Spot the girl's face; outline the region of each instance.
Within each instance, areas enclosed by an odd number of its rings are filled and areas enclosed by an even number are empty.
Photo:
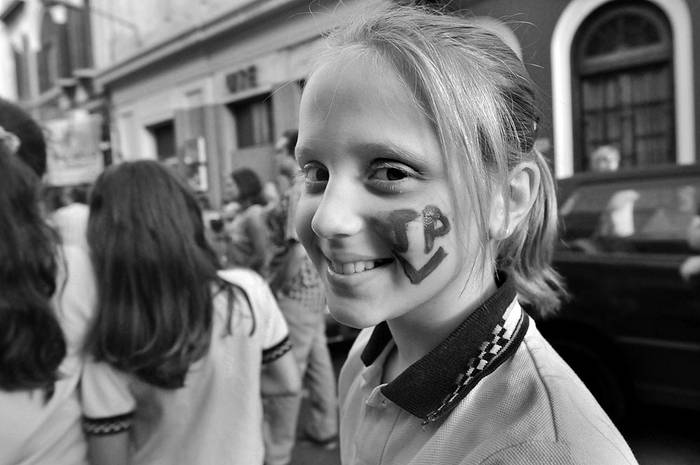
[[[319,271],[326,288],[329,308],[337,320],[353,327],[367,327],[386,320],[401,318],[421,323],[447,319],[453,311],[464,310],[473,297],[467,279],[478,254],[477,231],[457,232],[454,203],[449,193],[447,172],[442,160],[440,146],[432,125],[414,103],[413,96],[391,68],[369,57],[358,57],[341,64],[329,64],[317,71],[307,84],[302,97],[297,158],[305,177],[305,188],[297,210],[296,225],[300,239]]]

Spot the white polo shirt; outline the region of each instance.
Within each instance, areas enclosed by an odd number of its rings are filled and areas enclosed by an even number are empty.
[[[340,383],[341,421],[340,428],[342,465],[527,464],[625,465],[637,463],[624,439],[580,380],[545,340],[517,302],[512,280],[506,279],[495,294],[476,310],[443,342],[389,383],[381,383],[384,364],[395,344],[385,323],[363,331],[357,339],[341,372]]]

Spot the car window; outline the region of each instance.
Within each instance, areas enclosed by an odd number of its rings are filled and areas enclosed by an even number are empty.
[[[638,180],[628,180],[605,184],[580,186],[561,204],[560,215],[563,224],[562,237],[566,246],[593,253],[619,252],[642,253],[691,253],[687,240],[688,227],[698,212],[700,193],[700,178],[684,178],[642,181]]]

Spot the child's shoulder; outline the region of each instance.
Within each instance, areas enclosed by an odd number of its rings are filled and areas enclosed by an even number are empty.
[[[542,336],[532,320],[530,326],[521,346],[512,359],[504,366],[506,377],[499,380],[505,386],[503,402],[511,402],[511,407],[501,420],[508,426],[513,444],[529,444],[530,452],[541,449],[539,453],[546,454],[565,451],[577,463],[635,463],[632,453],[617,429],[577,376]],[[484,389],[488,390],[488,382]]]
[[[223,270],[218,271],[218,276],[223,282],[228,284],[237,289],[233,291],[239,300],[244,301],[247,305],[255,313],[269,317],[279,312],[275,297],[272,292],[266,280],[258,273],[250,269],[241,267]]]
[[[232,268],[218,271],[217,273],[219,278],[226,282],[240,287],[246,290],[259,288],[262,287],[267,287],[267,283],[261,275],[250,269],[241,267],[239,268]]]

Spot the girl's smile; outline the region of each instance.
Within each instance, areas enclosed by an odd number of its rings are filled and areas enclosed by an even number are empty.
[[[341,275],[350,275],[372,270],[376,267],[391,263],[392,259],[376,260],[363,260],[348,262],[338,262],[327,259],[328,263],[329,271],[334,274]]]

